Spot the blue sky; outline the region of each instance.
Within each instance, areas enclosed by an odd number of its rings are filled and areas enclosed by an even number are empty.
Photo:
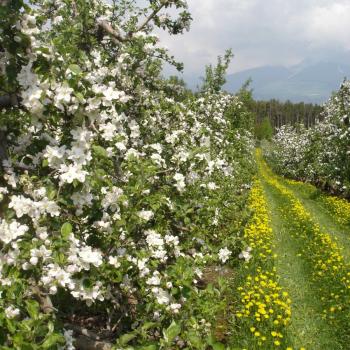
[[[162,42],[178,60],[184,62],[186,75],[200,76],[203,72],[204,65],[216,61],[217,55],[222,54],[226,48],[232,48],[235,56],[230,68],[231,73],[250,68],[266,65],[280,65],[289,66],[300,62],[306,59],[320,59],[331,56],[336,56],[350,50],[350,0],[188,0],[189,7],[193,17],[193,22],[190,31],[181,36],[174,37],[163,33],[159,34]]]

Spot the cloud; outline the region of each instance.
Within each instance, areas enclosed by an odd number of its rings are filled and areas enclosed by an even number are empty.
[[[312,46],[319,47],[332,45],[342,47],[348,51],[350,48],[350,3],[335,2],[327,6],[317,7],[313,8],[309,15],[307,23],[307,30],[306,35],[309,39]]]
[[[348,0],[216,0],[188,0],[189,7],[194,19],[190,32],[178,37],[171,37],[164,33],[160,34],[162,42],[168,47],[178,60],[185,63],[185,71],[187,75],[200,75],[204,70],[205,65],[216,61],[217,56],[224,53],[225,49],[232,48],[235,53],[235,57],[231,66],[231,72],[264,65],[291,65],[301,61],[314,53],[321,54],[331,50],[350,50],[350,4]]]

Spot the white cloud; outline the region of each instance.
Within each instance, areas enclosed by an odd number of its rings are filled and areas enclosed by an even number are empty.
[[[350,48],[350,2],[342,3],[338,1],[327,6],[317,7],[313,8],[309,15],[306,25],[307,25],[306,37],[311,41],[312,46],[326,46],[331,44],[335,45],[339,45],[348,51]]]
[[[162,42],[166,44],[178,60],[185,63],[185,73],[199,75],[204,71],[205,64],[216,62],[217,55],[223,54],[226,49],[231,47],[235,55],[230,71],[235,71],[263,65],[292,65],[315,53],[326,52],[334,49],[343,50],[350,50],[350,0],[205,0],[188,0],[189,7],[194,19],[190,32],[178,37],[169,36],[164,33],[160,34]]]

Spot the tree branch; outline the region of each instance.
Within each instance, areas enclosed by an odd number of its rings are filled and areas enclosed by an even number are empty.
[[[98,22],[98,24],[99,28],[105,32],[111,37],[113,42],[116,44],[127,41],[127,40],[131,39],[134,34],[143,30],[149,23],[159,12],[161,9],[169,3],[169,0],[164,0],[145,20],[142,24],[141,24],[133,31],[128,32],[125,36],[122,35],[109,24],[106,20],[102,20]]]
[[[186,227],[178,225],[174,225],[175,227],[176,228],[182,231],[189,232],[190,232],[190,229]]]
[[[4,130],[0,130],[0,168],[3,160],[7,160],[8,155],[7,154],[7,145],[6,134]]]
[[[140,31],[144,29],[147,25],[159,12],[159,11],[170,1],[166,0],[151,13],[146,19],[135,31],[128,34],[130,36],[131,36],[135,33]]]
[[[98,23],[99,27],[104,31],[111,37],[113,42],[117,44],[117,43],[126,41],[125,40],[125,38],[116,30],[112,28],[112,27],[107,21],[103,20]]]
[[[86,350],[111,350],[113,345],[113,344],[103,339],[97,334],[91,331],[81,327],[77,325],[72,324],[64,324],[65,328],[73,330],[77,335],[74,342],[77,349]]]
[[[0,108],[3,108],[17,106],[19,103],[19,99],[17,95],[15,94],[6,94],[8,95],[4,95],[0,96]]]
[[[70,329],[79,334],[85,336],[94,340],[102,341],[106,341],[107,338],[111,338],[112,335],[113,337],[113,333],[109,331],[104,331],[102,335],[100,335],[92,331],[75,324],[69,323],[65,323],[64,326],[65,328]]]
[[[57,312],[57,310],[53,305],[50,296],[42,291],[38,286],[32,286],[31,290],[34,295],[39,303],[41,310],[46,314],[52,314],[53,312]]]
[[[113,344],[111,343],[102,341],[94,340],[86,336],[82,335],[81,335],[76,338],[75,339],[74,344],[78,350],[112,350],[113,346]]]

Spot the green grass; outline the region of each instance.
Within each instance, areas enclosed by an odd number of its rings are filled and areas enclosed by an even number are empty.
[[[289,292],[292,302],[292,317],[289,329],[289,337],[294,349],[299,349],[303,347],[308,350],[337,350],[344,349],[335,336],[331,325],[322,319],[322,307],[318,293],[311,281],[312,272],[306,261],[298,255],[301,249],[299,241],[292,237],[291,229],[287,219],[283,218],[280,210],[285,204],[285,198],[276,190],[263,181],[265,191],[270,211],[271,224],[274,232],[276,248],[275,249],[277,255],[276,264],[277,272],[280,277],[280,284]]]
[[[324,231],[332,235],[332,239],[342,248],[342,254],[346,262],[350,263],[350,229],[340,224],[333,218],[331,213],[325,207],[320,198],[318,190],[314,187],[308,184],[289,185],[286,181],[282,181],[283,184],[290,189],[293,193],[301,202],[306,209],[311,215],[314,222],[318,224]]]

